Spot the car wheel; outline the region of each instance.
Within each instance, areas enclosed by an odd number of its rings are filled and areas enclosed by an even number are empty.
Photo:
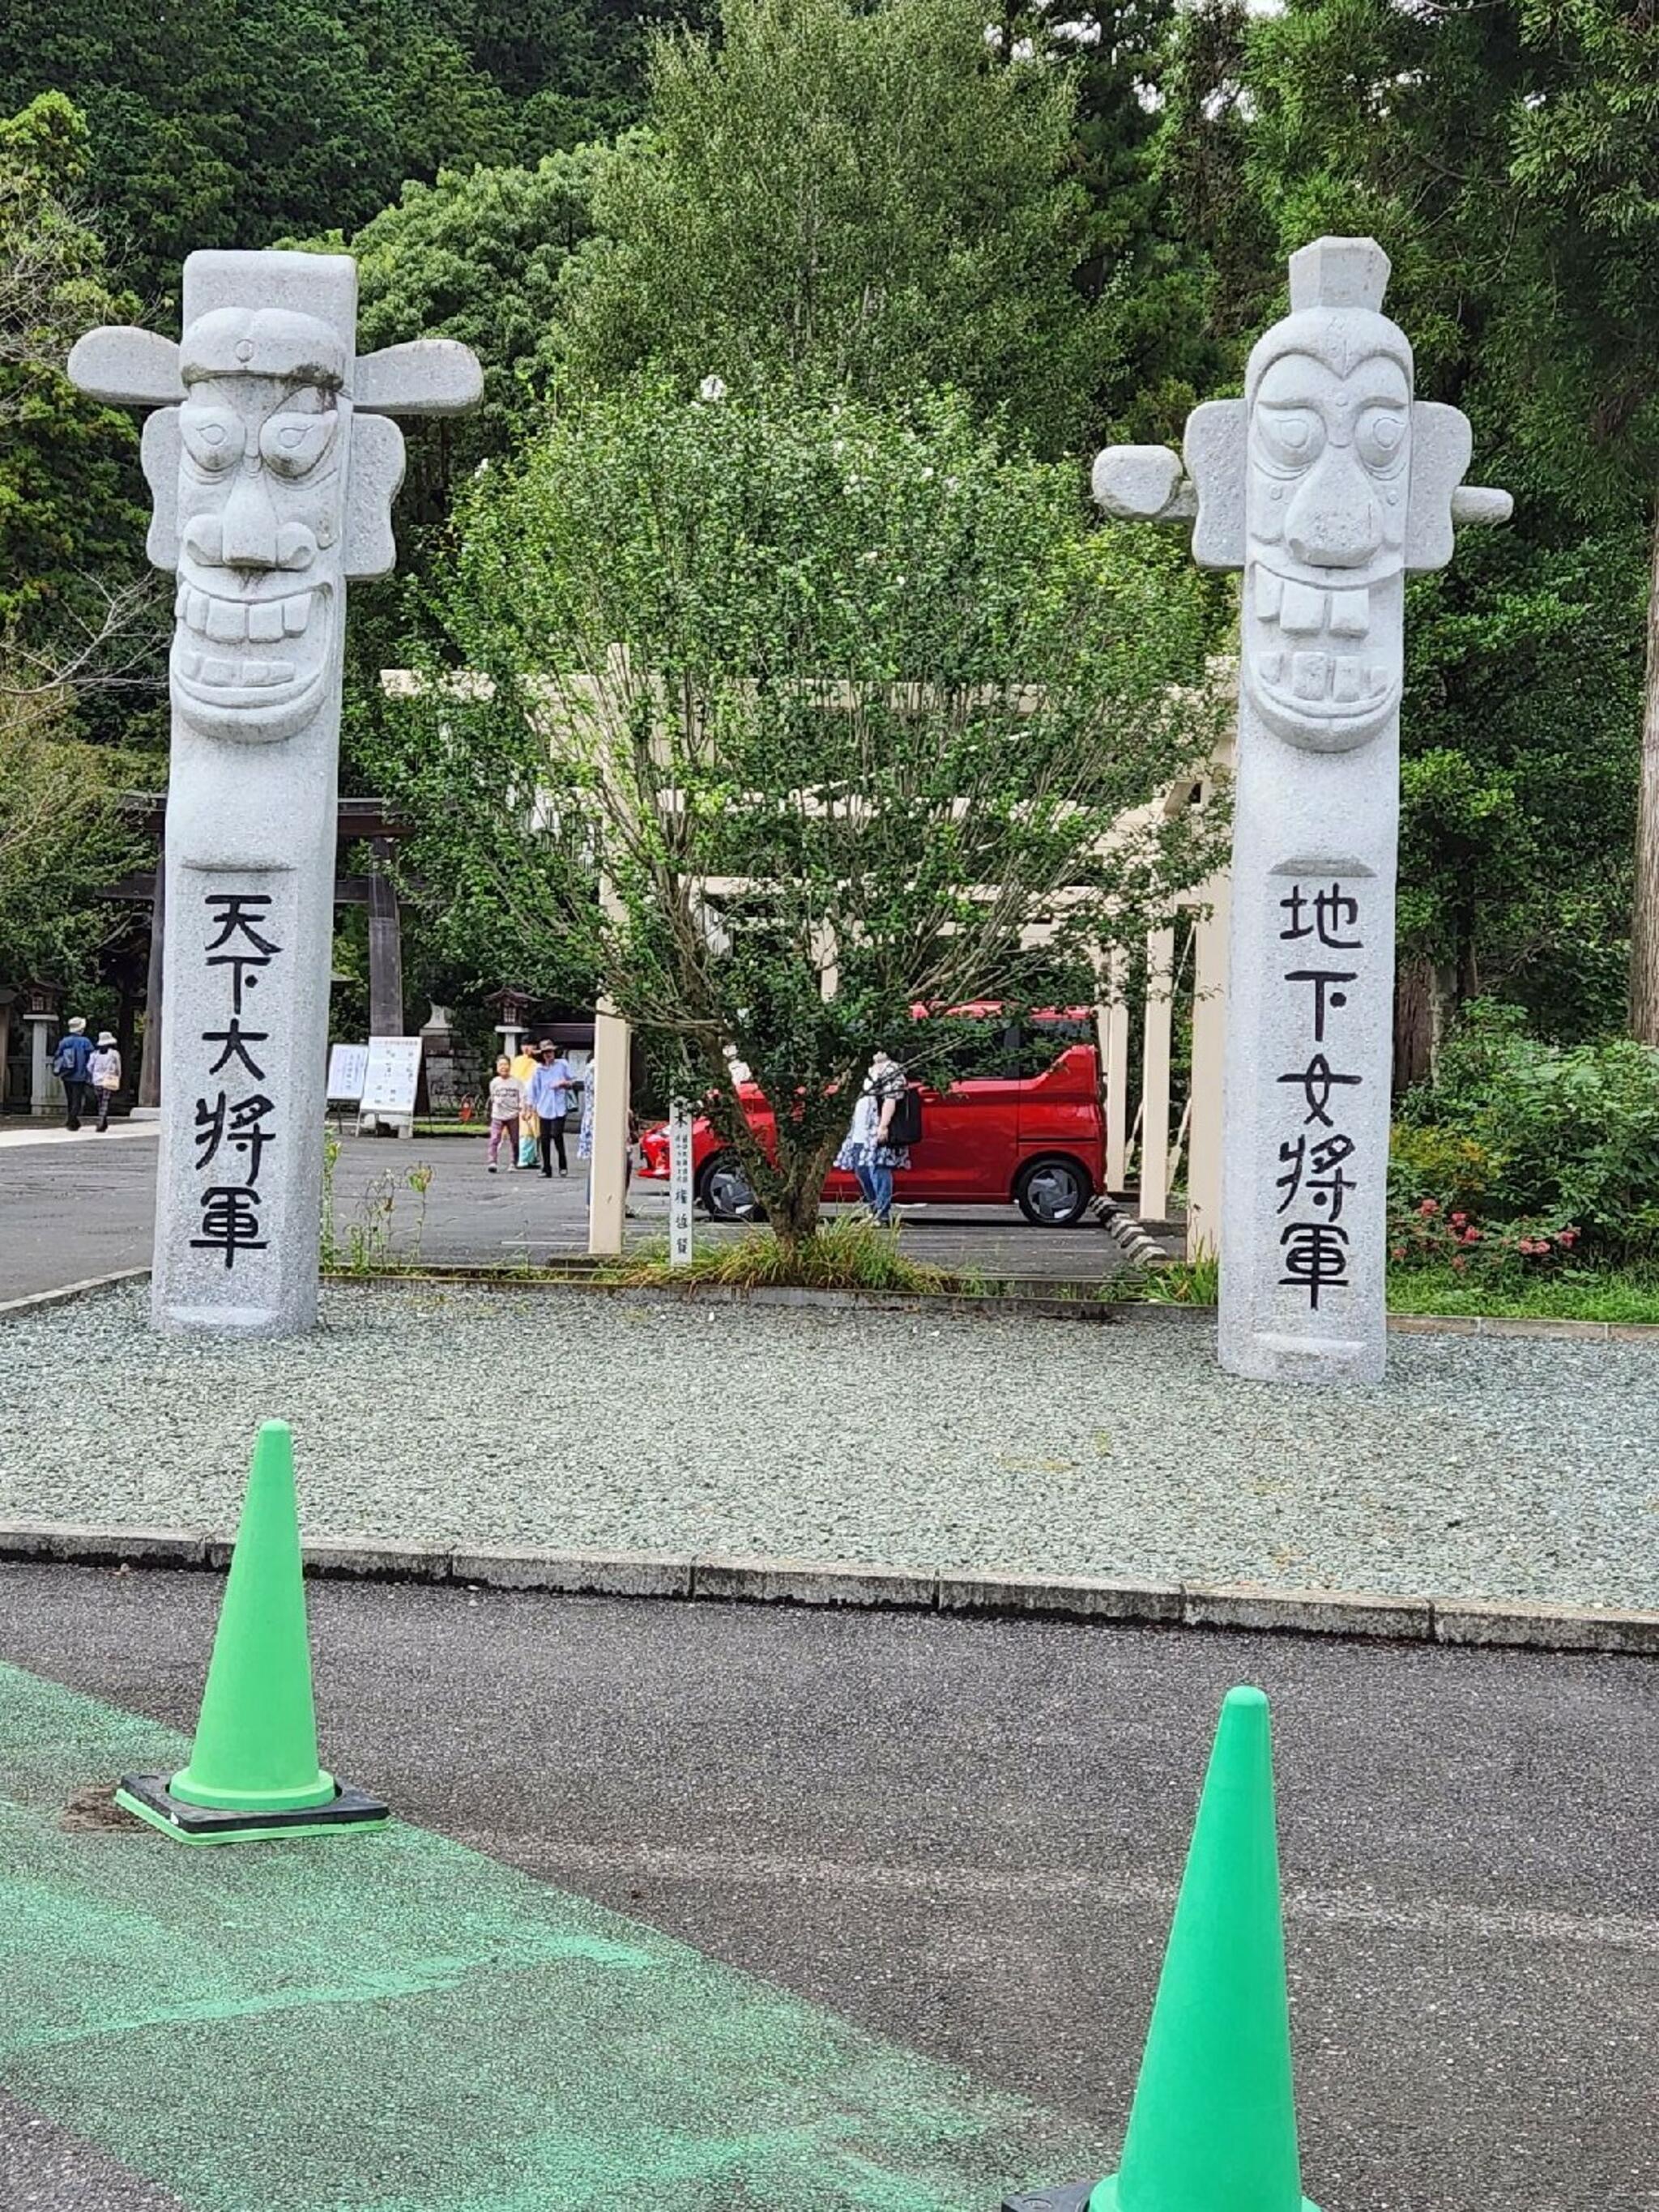
[[[702,1204],[712,1219],[723,1222],[750,1222],[757,1218],[757,1209],[752,1191],[737,1160],[731,1152],[720,1152],[709,1162],[703,1174],[701,1194]]]
[[[1076,1161],[1058,1158],[1034,1160],[1022,1168],[1016,1179],[1012,1197],[1030,1223],[1036,1226],[1057,1227],[1074,1225],[1082,1218],[1092,1194],[1091,1178]]]

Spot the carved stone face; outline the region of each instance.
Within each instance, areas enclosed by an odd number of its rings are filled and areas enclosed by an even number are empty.
[[[199,732],[217,738],[263,743],[292,736],[314,715],[330,681],[336,629],[343,611],[341,547],[349,404],[293,330],[274,363],[268,316],[263,341],[215,344],[213,366],[191,362],[191,333],[185,340],[186,398],[179,410],[179,564],[171,678],[176,710]],[[228,351],[249,365],[228,374],[218,365]],[[283,318],[302,333],[307,318]]]
[[[1297,313],[1267,335],[1252,359],[1249,386],[1243,667],[1247,691],[1264,723],[1283,738],[1312,750],[1345,750],[1375,737],[1397,709],[1402,683],[1403,572],[1411,469],[1411,356],[1401,334],[1379,313]]]

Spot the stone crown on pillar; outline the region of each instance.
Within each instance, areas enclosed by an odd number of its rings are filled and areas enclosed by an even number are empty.
[[[1290,295],[1292,313],[1318,308],[1381,312],[1392,264],[1377,241],[1369,238],[1323,237],[1293,252],[1289,259]]]

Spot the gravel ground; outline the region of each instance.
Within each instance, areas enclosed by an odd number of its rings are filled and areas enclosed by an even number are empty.
[[[1591,1603],[1659,1605],[1659,1354],[1640,1344],[1413,1336],[1394,1340],[1387,1384],[1316,1393],[1225,1379],[1214,1370],[1207,1332],[1150,1317],[1097,1328],[1029,1318],[653,1305],[584,1296],[398,1287],[332,1289],[325,1329],[309,1340],[276,1345],[154,1339],[144,1328],[142,1286],[0,1323],[0,1518],[231,1526],[255,1422],[279,1415],[295,1425],[309,1531],[580,1547],[753,1552],[908,1565],[1261,1581],[1291,1586],[1537,1596]]]

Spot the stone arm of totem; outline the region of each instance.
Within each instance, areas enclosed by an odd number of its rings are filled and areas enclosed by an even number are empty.
[[[1095,460],[1091,481],[1094,499],[1104,513],[1115,520],[1193,524],[1193,557],[1201,568],[1235,571],[1245,566],[1245,495],[1248,443],[1247,402],[1241,398],[1200,404],[1188,418],[1182,459],[1165,446],[1125,446],[1104,449]],[[1419,400],[1412,405],[1412,464],[1403,566],[1412,571],[1438,569],[1451,559],[1455,526],[1498,524],[1510,519],[1512,498],[1506,491],[1462,484],[1471,457],[1471,428],[1460,410]]]

